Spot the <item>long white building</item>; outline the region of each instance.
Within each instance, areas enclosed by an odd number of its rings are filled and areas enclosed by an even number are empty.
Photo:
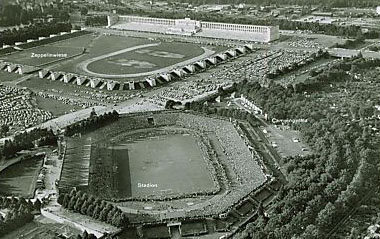
[[[172,19],[156,18],[133,16],[118,16],[118,18],[112,17],[108,17],[108,27],[120,29],[140,31],[165,33],[168,34],[192,35],[215,38],[229,39],[260,42],[270,42],[279,39],[279,26],[262,26],[239,24],[235,24],[215,22],[208,22],[193,20],[189,18],[181,19]]]

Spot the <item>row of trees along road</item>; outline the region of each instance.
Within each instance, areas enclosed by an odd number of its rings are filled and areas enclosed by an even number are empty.
[[[116,227],[124,227],[128,226],[129,222],[128,216],[117,207],[112,204],[98,198],[96,198],[80,191],[73,190],[69,193],[60,192],[58,199],[58,203],[67,209],[81,214],[89,216],[93,218],[110,224]]]
[[[3,158],[7,159],[13,157],[18,152],[22,150],[26,150],[34,148],[35,145],[39,146],[48,145],[56,146],[57,144],[58,136],[51,130],[39,128],[36,128],[28,132],[25,132],[15,135],[13,140],[6,140],[3,146],[0,146],[0,160]]]
[[[115,110],[112,112],[105,113],[103,114],[98,116],[95,112],[96,111],[92,111],[91,116],[88,118],[70,125],[65,128],[65,136],[71,136],[77,133],[86,133],[104,126],[110,123],[117,121],[119,117],[119,113]]]

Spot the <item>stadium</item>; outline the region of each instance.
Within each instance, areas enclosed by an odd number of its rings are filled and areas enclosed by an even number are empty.
[[[212,227],[221,224],[226,231],[235,223],[241,223],[233,211],[240,210],[242,216],[255,209],[261,201],[267,202],[274,193],[270,186],[271,178],[260,157],[256,152],[250,149],[249,142],[237,122],[231,122],[221,118],[211,117],[185,112],[160,111],[128,114],[121,115],[118,121],[89,133],[76,137],[66,138],[66,146],[63,167],[58,187],[61,192],[68,192],[73,187],[95,195],[102,195],[103,199],[115,203],[120,209],[131,214],[132,223],[145,225],[148,236],[150,228],[162,228],[170,233],[170,226],[161,224],[175,221],[195,223],[200,228],[194,235],[204,231],[204,217],[216,217]]]

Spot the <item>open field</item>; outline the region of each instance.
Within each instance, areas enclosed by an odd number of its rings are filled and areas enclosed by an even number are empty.
[[[37,178],[40,168],[42,164],[42,159],[37,159],[33,158],[33,159],[26,160],[15,164],[7,168],[1,172],[0,177],[0,194],[5,195],[11,195],[27,197],[32,197],[34,192],[35,187]]]
[[[88,65],[88,70],[97,73],[115,75],[150,72],[166,67],[177,64],[177,63],[191,59],[200,55],[205,51],[195,44],[189,44],[174,42],[160,42],[155,45],[148,44],[144,45],[140,45],[141,48],[123,53],[107,57],[107,55],[103,56],[104,58],[93,62]]]
[[[0,83],[5,82],[15,81],[16,80],[22,77],[21,75],[15,73],[11,73],[2,71],[0,71]]]
[[[189,193],[201,191],[209,189],[213,187],[213,182],[210,176],[205,162],[198,146],[193,136],[176,134],[177,135],[167,135],[148,138],[127,144],[129,153],[131,176],[132,196],[145,196],[164,193],[168,195],[173,194]],[[155,187],[139,187],[139,184],[151,184]]]
[[[58,100],[50,98],[48,99],[41,97],[37,95],[36,97],[36,101],[38,108],[43,110],[51,112],[55,117],[60,116],[70,112],[75,111],[81,109],[81,107],[72,105],[65,104]]]
[[[208,170],[207,165],[195,137],[189,134],[185,134],[170,132],[174,129],[166,128],[159,131],[152,131],[151,129],[141,130],[133,130],[117,138],[111,139],[112,144],[100,145],[92,145],[90,168],[93,168],[94,176],[90,175],[90,188],[95,190],[106,181],[113,185],[113,195],[118,198],[144,198],[150,196],[175,196],[197,192],[209,191],[213,189],[214,183]],[[117,172],[109,176],[104,168],[109,168],[117,164]],[[104,159],[101,162],[96,160],[100,158]],[[91,138],[98,138],[95,134]],[[108,142],[108,139],[101,142]]]
[[[33,66],[38,66],[65,59],[82,53],[84,49],[79,47],[63,46],[48,45],[45,45],[22,51],[0,58],[6,61],[11,61],[9,62]],[[44,56],[44,54],[51,54],[55,56]]]
[[[300,133],[297,131],[289,129],[284,126],[269,125],[261,129],[264,129],[266,133],[265,134],[268,139],[275,148],[279,147],[277,150],[283,158],[291,156],[302,155],[302,156],[310,154],[310,150],[308,146],[301,141],[300,140]]]

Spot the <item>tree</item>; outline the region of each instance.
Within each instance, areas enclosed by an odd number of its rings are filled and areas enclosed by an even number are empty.
[[[117,226],[115,227],[120,227],[124,228],[124,227],[128,226],[129,222],[129,220],[126,214],[122,212],[115,214],[113,219],[112,221],[112,225]]]
[[[42,204],[40,200],[38,199],[37,198],[33,205],[35,210],[40,211],[42,206]]]
[[[330,228],[334,223],[333,224],[337,211],[336,213],[336,209],[335,205],[330,202],[328,202],[324,209],[319,212],[316,220],[318,224],[318,225],[321,229],[326,230]]]
[[[89,239],[89,236],[87,231],[85,230],[82,235],[82,238],[85,239]]]
[[[87,15],[88,13],[88,9],[86,7],[82,7],[80,13],[81,11],[81,15]]]
[[[109,212],[108,207],[104,207],[102,211],[100,212],[100,216],[99,218],[100,220],[105,222],[107,221],[107,217]]]
[[[98,205],[96,205],[93,211],[93,215],[91,216],[95,219],[98,219],[100,217],[100,213],[102,210],[100,206]]]
[[[317,239],[321,238],[321,235],[319,230],[315,225],[311,224],[312,225],[308,225],[303,233],[301,238],[313,239]]]
[[[10,129],[8,125],[4,124],[5,125],[1,125],[0,131],[0,135],[2,136],[6,136]]]
[[[80,214],[82,207],[82,206],[84,203],[84,201],[80,198],[79,197],[76,201],[75,205],[74,206],[74,210],[75,212],[79,212]]]
[[[65,194],[64,197],[62,205],[64,208],[68,208],[69,203],[71,199],[71,198],[69,194]]]
[[[87,209],[86,211],[86,215],[91,216],[92,217],[94,213],[95,206],[92,204],[90,204]]]
[[[87,210],[90,204],[89,204],[87,200],[85,200],[82,204],[80,211],[81,214],[86,215]]]

